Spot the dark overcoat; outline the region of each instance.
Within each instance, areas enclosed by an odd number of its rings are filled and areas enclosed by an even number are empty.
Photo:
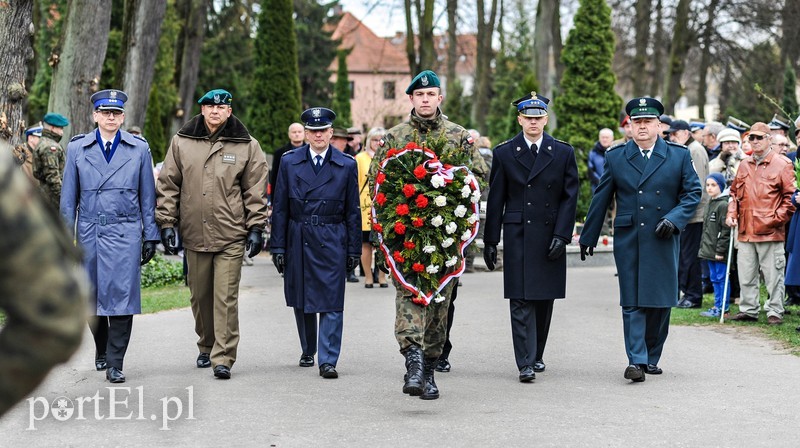
[[[284,291],[287,306],[301,309],[306,313],[342,311],[344,304],[346,269],[346,259],[348,255],[361,257],[361,218],[357,179],[357,165],[354,159],[329,145],[325,163],[317,175],[313,171],[308,144],[284,153],[280,165],[273,200],[271,253],[276,254],[285,253]]]
[[[495,147],[491,172],[483,241],[487,244],[498,244],[503,229],[504,297],[511,299],[539,300],[565,298],[566,270],[566,254],[553,261],[546,259],[553,236],[570,243],[574,227],[579,181],[576,161],[573,146],[557,140],[545,133],[535,161],[521,131],[516,137]]]
[[[788,254],[784,285],[796,286],[800,286],[800,213],[795,211],[790,222],[786,242],[786,250]],[[798,196],[797,192],[792,197],[792,203],[797,209],[798,205]]]
[[[68,146],[60,204],[60,210],[68,228],[76,230],[76,238],[84,252],[84,265],[92,284],[93,314],[101,316],[114,316],[141,313],[140,286],[140,267],[142,240],[157,241],[161,238],[154,218],[156,197],[152,160],[148,144],[144,140],[124,131],[119,131],[121,140],[109,163],[105,159],[95,132],[73,137]]]
[[[689,151],[685,146],[667,142],[659,137],[649,160],[644,159],[636,143],[632,140],[625,144],[609,149],[606,154],[606,168],[594,194],[579,243],[592,247],[596,246],[607,210],[616,195],[617,213],[614,222],[614,253],[618,275],[621,306],[631,306],[661,308],[676,306],[678,296],[678,278],[679,234],[693,216],[701,196],[701,186],[693,166]],[[670,239],[659,239],[655,234],[656,224],[665,217],[679,229]]]

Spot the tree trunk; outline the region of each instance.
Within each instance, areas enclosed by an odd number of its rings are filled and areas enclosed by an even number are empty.
[[[663,102],[667,113],[674,113],[674,107],[681,95],[681,81],[685,68],[685,61],[687,57],[694,34],[693,30],[689,30],[689,19],[691,0],[679,0],[676,11],[676,17],[669,58],[668,59],[668,68],[665,82],[666,86]]]
[[[48,107],[49,111],[65,115],[70,121],[70,126],[64,129],[65,142],[73,135],[88,132],[96,126],[92,118],[92,107],[89,100],[91,95],[98,90],[104,60],[107,48],[111,18],[112,0],[71,0],[67,9],[67,16],[63,25],[64,29],[60,47],[62,52],[57,56],[58,61],[54,68]]]
[[[553,39],[552,44],[552,48],[553,60],[555,68],[556,77],[554,82],[556,86],[559,86],[563,75],[564,65],[561,60],[561,54],[563,50],[563,43],[561,35],[560,20],[560,0],[555,0],[554,13],[553,20],[551,24],[552,30],[551,34]],[[555,127],[555,121],[553,118],[551,126]]]
[[[0,35],[0,66],[6,67],[0,74],[0,139],[6,139],[13,145],[20,143],[26,127],[23,111],[24,102],[28,94],[25,84],[25,79],[28,63],[33,57],[33,52],[31,39],[33,29],[32,24],[33,0],[21,0],[13,2],[0,2],[0,29],[4,30]]]
[[[476,59],[476,80],[473,92],[472,117],[473,126],[483,133],[487,133],[486,118],[489,108],[491,89],[491,64],[493,57],[491,44],[495,27],[497,12],[497,0],[492,0],[488,21],[485,15],[485,5],[484,0],[477,0],[478,26],[477,41],[478,45]]]
[[[704,110],[706,101],[707,83],[707,74],[711,64],[711,48],[714,36],[714,22],[716,18],[716,10],[719,4],[720,0],[711,0],[707,10],[707,19],[704,25],[701,41],[702,49],[699,71],[698,96],[698,112],[701,119],[705,119]]]
[[[175,134],[186,121],[191,118],[192,108],[196,102],[195,93],[199,72],[200,54],[205,33],[206,15],[208,0],[182,0],[179,11],[185,20],[180,40],[181,44],[178,57],[180,62],[177,75],[179,94],[179,104],[172,125],[171,133]]]
[[[553,67],[551,63],[554,57],[553,50],[554,43],[553,28],[553,23],[558,7],[558,0],[539,0],[537,8],[534,38],[534,50],[535,72],[539,87],[539,91],[545,96],[552,98],[553,89],[554,73]]]
[[[166,10],[166,0],[126,0],[122,39],[123,45],[118,72],[122,77],[121,87],[128,95],[128,101],[125,107],[126,111],[125,128],[133,126],[143,127],[146,113],[150,90],[152,83],[161,32],[161,26]]]
[[[437,59],[434,46],[433,26],[434,6],[434,0],[423,0],[424,7],[421,12],[419,20],[419,62],[421,70],[434,69]]]
[[[448,86],[451,82],[457,78],[456,65],[458,56],[457,33],[457,14],[458,0],[447,0],[447,7],[448,29],[447,34],[448,38],[446,78]]]
[[[656,0],[655,9],[656,13],[655,26],[655,30],[653,40],[654,44],[653,55],[653,69],[649,91],[650,94],[656,96],[661,94],[664,81],[664,61],[668,56],[668,54],[671,50],[667,47],[668,41],[664,32],[662,8],[662,0]]]
[[[411,0],[404,0],[405,15],[406,23],[406,55],[408,60],[409,68],[413,78],[416,74],[420,72],[414,38],[415,35],[413,26],[415,14],[414,16]],[[416,0],[417,9],[419,7],[419,0]]]
[[[647,51],[650,41],[650,20],[652,5],[652,0],[637,0],[635,7],[636,14],[635,19],[635,54],[633,62],[633,67],[640,73],[647,73],[647,62],[648,60]],[[634,76],[632,80],[634,96],[640,96],[646,94],[645,90],[648,76]]]

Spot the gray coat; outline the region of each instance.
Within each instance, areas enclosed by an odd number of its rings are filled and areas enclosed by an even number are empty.
[[[93,286],[92,297],[95,307],[92,311],[95,315],[106,316],[137,314],[141,312],[140,289],[140,267],[142,240],[159,241],[159,231],[154,219],[155,203],[155,186],[151,156],[147,141],[120,130],[120,142],[109,163],[105,159],[95,132],[74,137],[68,145],[60,207],[60,211],[69,229],[76,229],[76,238],[84,252],[84,265]]]

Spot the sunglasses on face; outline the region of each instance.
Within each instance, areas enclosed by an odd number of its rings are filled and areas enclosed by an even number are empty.
[[[766,137],[762,135],[754,135],[752,134],[748,136],[748,140],[752,142],[753,141],[760,141],[764,139]]]

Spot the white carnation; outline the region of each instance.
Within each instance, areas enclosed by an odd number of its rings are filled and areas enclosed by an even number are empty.
[[[442,207],[446,205],[447,201],[446,197],[441,195],[434,198],[434,204],[438,206],[438,207]]]
[[[431,185],[435,188],[439,188],[444,186],[445,184],[445,180],[443,176],[437,174],[432,176],[431,181]]]
[[[470,175],[465,176],[464,182],[466,183],[464,184],[472,184],[475,180],[474,176],[472,174],[468,174]]]
[[[438,272],[440,268],[438,265],[428,265],[426,268],[426,272],[430,274],[433,274],[438,273]]]
[[[431,219],[431,223],[434,227],[438,227],[442,225],[444,222],[444,220],[442,216],[440,215],[438,215]]]
[[[454,243],[454,239],[449,237],[447,238],[441,242],[442,247],[445,248],[449,247]]]
[[[468,186],[470,185],[465,185],[461,190],[461,194],[463,198],[467,198],[468,197],[472,194],[472,189]]]
[[[430,254],[436,251],[436,247],[432,245],[426,245],[428,246],[424,246],[422,250],[423,250],[424,253]]]
[[[455,232],[457,228],[457,226],[455,222],[450,222],[446,225],[445,229],[448,234],[451,234]]]
[[[471,201],[473,203],[478,203],[481,197],[480,191],[479,190],[475,190],[472,194]]]
[[[451,267],[455,265],[458,261],[458,260],[457,256],[453,256],[445,262],[445,266],[447,267]]]
[[[472,235],[472,231],[473,230],[469,229],[462,234],[461,239],[462,241],[466,241],[470,239]]]
[[[445,299],[442,295],[438,294],[437,294],[434,299],[434,300],[436,303],[440,303],[444,301]]]
[[[467,208],[463,205],[458,205],[454,211],[455,216],[462,218],[466,215],[467,211]]]
[[[479,221],[479,215],[474,213],[473,213],[467,220],[469,224],[474,224],[475,222]]]

